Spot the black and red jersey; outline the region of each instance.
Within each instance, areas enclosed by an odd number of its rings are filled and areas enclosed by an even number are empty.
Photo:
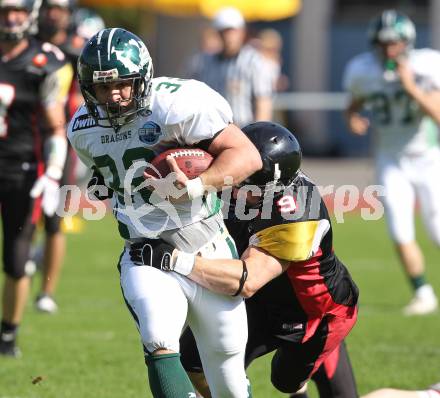
[[[73,33],[69,33],[64,43],[58,46],[64,53],[72,66],[75,78],[73,80],[69,92],[68,100],[66,104],[66,121],[68,122],[74,114],[79,106],[77,98],[77,93],[79,93],[80,89],[78,81],[76,78],[77,74],[77,62],[83,47],[85,44],[85,40],[81,37]]]
[[[340,317],[350,317],[354,316],[358,295],[358,289],[346,268],[334,253],[331,223],[327,209],[315,184],[301,172],[292,185],[277,193],[268,202],[267,197],[259,214],[248,221],[239,221],[240,215],[232,214],[226,222],[229,231],[235,240],[240,254],[250,245],[259,247],[278,259],[290,262],[288,270],[261,288],[252,298],[247,300],[248,305],[255,305],[259,308],[265,307],[270,318],[267,323],[273,325],[275,334],[284,335],[294,334],[304,342],[314,333],[319,323],[325,315],[330,314]]]
[[[72,80],[72,69],[61,51],[56,47],[47,43],[42,43],[33,38],[29,38],[29,46],[16,57],[8,60],[0,59],[0,178],[15,178],[27,170],[35,168],[37,162],[42,158],[42,140],[38,126],[42,125],[42,109],[49,106],[56,101],[65,101]]]

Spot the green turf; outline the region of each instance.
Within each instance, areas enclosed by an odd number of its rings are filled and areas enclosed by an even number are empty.
[[[0,358],[0,398],[113,398],[150,397],[148,390],[142,353],[136,329],[122,300],[116,265],[122,242],[117,236],[116,227],[111,218],[98,222],[88,222],[83,234],[69,235],[67,259],[57,296],[61,311],[55,316],[37,314],[30,301],[20,333],[20,343],[24,356],[19,360]],[[347,341],[361,394],[384,385],[408,388],[421,388],[437,380],[440,360],[440,323],[439,314],[418,318],[406,318],[401,315],[400,310],[410,299],[411,293],[390,245],[383,222],[365,222],[356,217],[349,217],[344,224],[334,224],[336,253],[347,265],[361,290],[359,321]],[[249,372],[255,398],[281,397],[286,395],[275,392],[270,383],[269,370],[270,358],[262,358],[251,365]],[[427,258],[428,277],[439,293],[440,287],[439,252],[428,240],[419,225],[421,243]],[[38,278],[33,285],[34,295],[39,282]],[[43,378],[34,385],[33,380],[39,376]],[[317,396],[312,387],[311,397]]]

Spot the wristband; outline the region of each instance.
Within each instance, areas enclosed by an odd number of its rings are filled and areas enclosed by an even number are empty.
[[[189,275],[191,273],[195,263],[195,256],[194,254],[186,253],[181,251],[175,250],[175,255],[173,261],[172,270],[176,272],[185,276]]]
[[[233,297],[237,296],[242,292],[243,288],[248,276],[248,273],[246,264],[244,260],[240,260],[242,261],[243,268],[242,275],[239,282],[239,286],[235,294],[233,294]]]
[[[201,196],[205,193],[205,188],[203,183],[200,177],[199,177],[186,181],[186,187],[189,199],[191,200]]]

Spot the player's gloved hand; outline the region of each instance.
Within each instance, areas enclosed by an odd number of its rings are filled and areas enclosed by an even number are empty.
[[[184,253],[179,251],[172,246],[161,239],[146,239],[140,242],[132,244],[129,252],[130,258],[135,264],[150,266],[165,271],[174,271],[184,275],[190,274],[194,266],[195,258],[193,254]]]
[[[101,201],[112,198],[113,194],[113,190],[109,188],[105,185],[104,177],[96,170],[94,170],[92,175],[90,179],[87,184],[87,195],[90,200],[99,200]]]
[[[52,178],[47,172],[39,177],[34,184],[30,192],[30,196],[35,199],[42,195],[42,208],[44,213],[48,216],[53,216],[58,207],[60,201],[59,184],[59,180]]]
[[[42,204],[43,212],[48,216],[53,216],[59,205],[60,199],[59,186],[59,182],[62,176],[64,166],[67,153],[67,142],[65,136],[57,135],[54,134],[49,137],[45,143],[45,151],[47,151],[47,164],[45,173],[38,178],[34,184],[30,192],[30,195],[33,199],[42,196]]]

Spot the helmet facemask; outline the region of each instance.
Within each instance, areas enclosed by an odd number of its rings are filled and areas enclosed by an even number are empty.
[[[298,177],[299,171],[292,177],[286,180],[281,178],[281,171],[278,163],[273,163],[273,179],[269,180],[266,177],[267,182],[263,183],[255,183],[262,180],[258,176],[258,171],[236,186],[237,190],[249,186],[256,187],[261,191],[261,195],[258,201],[253,201],[253,203],[246,203],[246,208],[258,209],[263,207],[265,203],[272,203],[275,197],[282,195],[286,188],[293,186]]]
[[[142,114],[145,115],[149,113],[148,106],[150,101],[151,91],[151,80],[148,84],[145,78],[139,76],[115,80],[117,81],[131,81],[130,97],[127,99],[122,99],[117,102],[99,102],[96,95],[94,86],[101,83],[86,85],[81,85],[81,91],[85,100],[86,106],[90,115],[94,118],[98,126],[105,127],[111,127],[116,130],[120,129],[123,125],[133,120]]]

